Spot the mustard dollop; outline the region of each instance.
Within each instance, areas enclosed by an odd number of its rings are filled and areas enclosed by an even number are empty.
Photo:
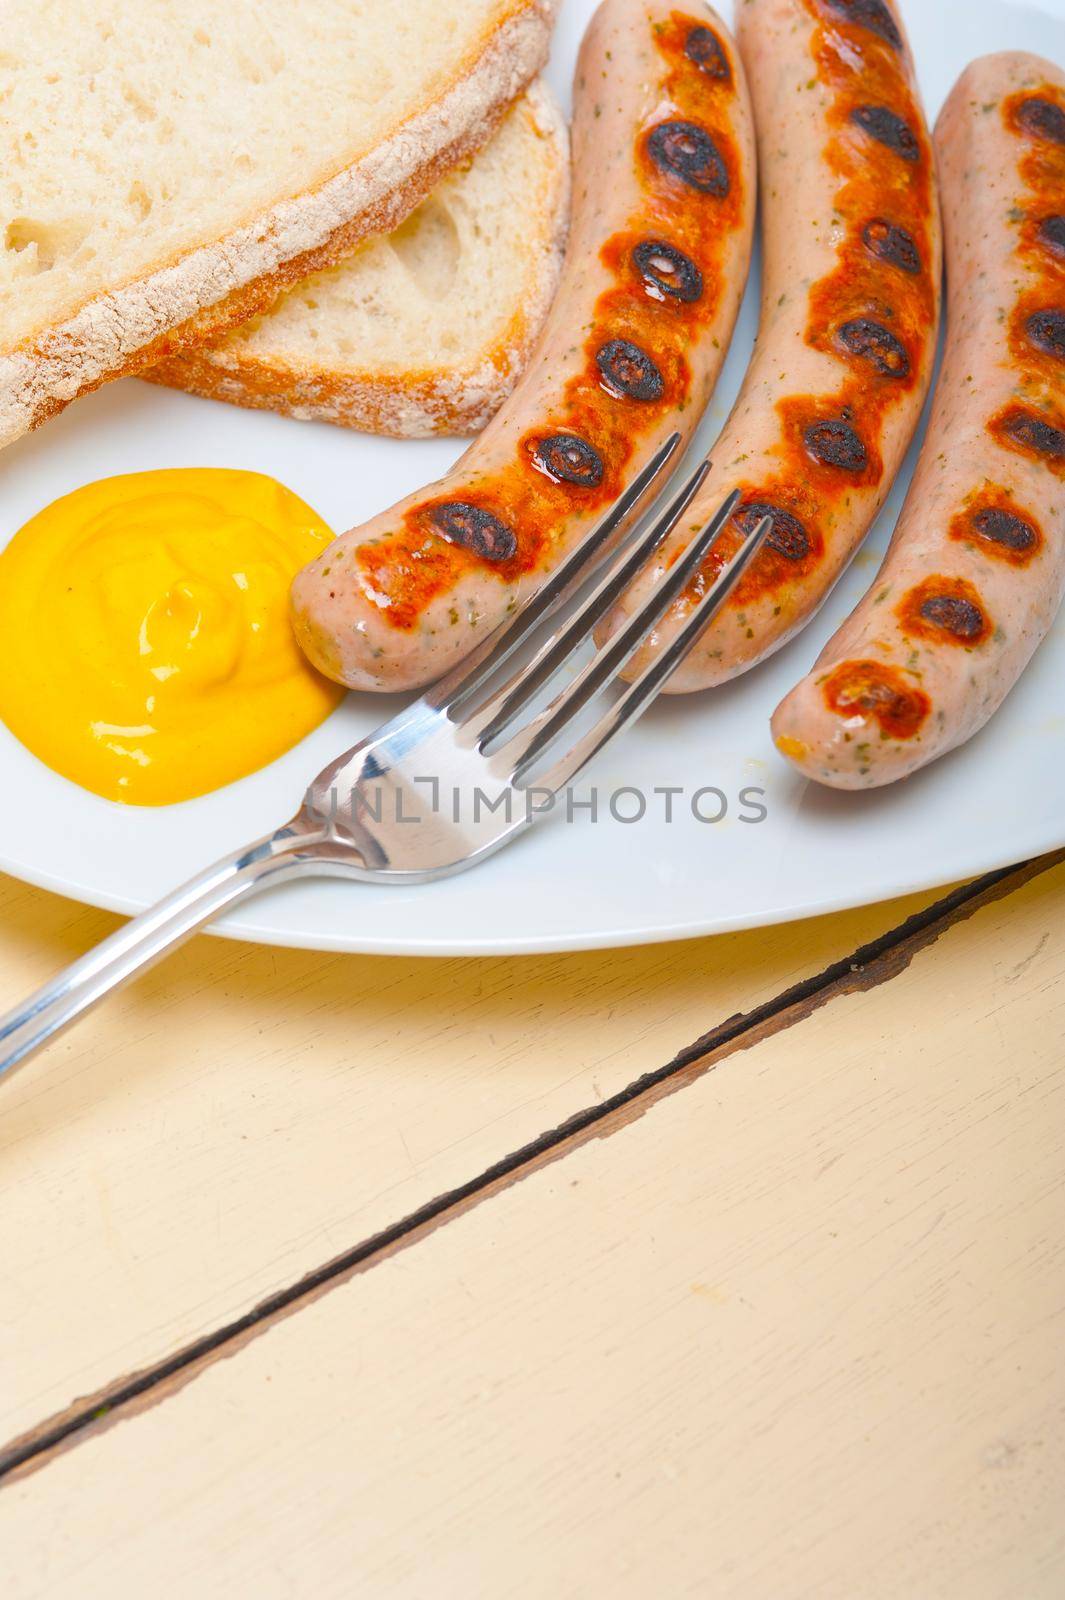
[[[254,772],[286,751],[326,719],[343,692],[315,672],[299,651],[289,624],[287,595],[293,574],[332,540],[331,530],[302,500],[267,475],[224,469],[174,469],[120,476],[87,485],[49,505],[17,533],[0,556],[0,719],[35,756],[68,779],[111,800],[152,807],[193,798]]]

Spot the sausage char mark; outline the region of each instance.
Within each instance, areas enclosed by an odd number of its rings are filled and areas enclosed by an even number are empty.
[[[815,520],[816,504],[806,485],[779,482],[742,488],[743,499],[686,592],[684,600],[694,606],[764,518],[771,517],[773,526],[760,553],[737,584],[731,604],[742,620],[744,608],[813,572],[824,557],[824,541]],[[679,549],[672,559],[679,558]]]
[[[625,339],[608,340],[596,353],[596,362],[608,392],[618,397],[624,396],[642,402],[660,400],[665,390],[665,381],[661,372],[652,359],[634,343]]]
[[[902,37],[894,18],[884,0],[822,0],[827,9],[852,25],[867,29],[882,38],[896,50],[902,50]]]
[[[1049,308],[1032,313],[1025,321],[1025,329],[1028,339],[1041,350],[1059,360],[1065,360],[1065,311],[1057,308]]]
[[[906,594],[895,611],[905,634],[928,641],[974,648],[986,642],[995,629],[984,611],[978,591],[967,580],[935,574],[925,579]]]
[[[557,481],[570,483],[583,488],[597,488],[602,482],[605,470],[603,461],[597,450],[586,440],[574,434],[560,433],[541,440],[534,450],[533,457],[537,466]]]
[[[981,639],[986,633],[986,621],[980,607],[967,599],[953,595],[933,595],[923,601],[918,612],[922,620],[940,629],[955,642],[969,643]]]
[[[882,324],[870,318],[862,317],[844,323],[839,330],[840,341],[850,353],[869,363],[882,375],[898,379],[909,377],[911,369],[909,356],[902,342]]]
[[[1031,524],[1008,512],[997,508],[988,508],[973,515],[969,521],[969,526],[976,535],[1002,551],[1008,551],[1012,556],[1022,555],[1029,558],[1038,542],[1038,536]]]
[[[692,304],[701,298],[704,288],[703,276],[698,267],[687,255],[666,241],[651,238],[642,241],[633,249],[633,261],[650,293],[659,298],[664,296]]]
[[[1017,256],[1034,274],[1014,302],[1008,324],[1009,353],[1018,378],[1017,391],[1036,403],[1043,394],[1051,403],[1061,387],[1062,363],[1065,359],[1065,275],[1056,261],[1045,259],[1045,252],[1040,249],[1034,227],[1030,225],[1022,229]]]
[[[1059,256],[1065,257],[1065,215],[1059,214],[1052,214],[1042,219],[1037,231],[1039,242]]]
[[[850,119],[873,139],[894,152],[907,162],[916,163],[921,160],[921,143],[910,124],[887,106],[874,104],[865,104],[854,107],[850,114]]]
[[[838,418],[818,420],[806,428],[803,435],[806,448],[810,455],[824,465],[855,473],[864,471],[868,460],[868,452],[862,439],[850,424]]]
[[[1049,459],[1056,460],[1065,459],[1065,433],[1038,416],[1018,408],[1014,408],[1007,412],[1002,424],[1003,431],[1019,445]]]
[[[1039,96],[1021,96],[1014,109],[1014,123],[1018,129],[1037,138],[1047,140],[1065,147],[1065,110],[1053,100]]]
[[[659,169],[702,193],[723,199],[729,194],[730,181],[728,168],[714,140],[706,129],[692,122],[680,120],[669,120],[658,124],[649,134],[647,140],[648,154]]]
[[[859,714],[876,719],[882,739],[910,740],[917,735],[931,713],[931,700],[924,691],[910,682],[898,668],[872,659],[856,659],[841,663],[822,681],[822,691],[828,708],[846,719]]]
[[[678,10],[652,30],[661,72],[656,88],[658,124],[694,130],[698,138],[689,146],[684,137],[664,141],[696,179],[713,181],[723,192],[712,198],[713,226],[707,226],[707,192],[650,157],[648,126],[633,132],[632,157],[642,193],[628,224],[603,243],[599,256],[609,281],[593,307],[578,308],[577,317],[586,330],[577,369],[559,386],[555,400],[517,442],[511,461],[478,477],[468,499],[423,501],[406,510],[400,528],[358,548],[353,557],[360,582],[393,627],[412,631],[431,603],[448,594],[467,573],[491,573],[509,584],[553,559],[575,516],[586,517],[615,500],[624,488],[627,467],[645,440],[673,409],[694,399],[695,382],[688,353],[719,314],[725,287],[722,267],[749,200],[740,179],[740,156],[731,127],[737,89],[727,55],[725,77],[714,72],[708,45],[700,62],[686,48],[700,20]],[[614,375],[661,392],[634,405],[629,394],[608,381],[599,360],[612,346],[635,350],[638,360],[606,361]],[[715,154],[704,175],[698,163],[706,139]],[[432,513],[458,504],[463,512],[446,516],[442,527]],[[637,257],[644,244],[655,248]]]
[[[731,83],[731,68],[723,46],[715,33],[704,24],[691,28],[685,41],[684,52],[689,60],[710,77]]]
[[[772,528],[766,539],[766,546],[793,562],[805,560],[810,554],[813,546],[809,532],[798,518],[786,509],[769,501],[755,501],[744,502],[734,514],[733,520],[745,538],[752,535],[766,517],[772,518]]]
[[[881,218],[874,218],[866,224],[862,231],[862,240],[868,250],[881,261],[896,267],[912,276],[920,275],[922,268],[921,254],[912,236],[907,230]]]
[[[467,549],[484,560],[495,563],[511,560],[516,552],[517,542],[514,531],[493,514],[474,504],[462,501],[445,501],[429,507],[426,512],[427,521],[449,542]]]
[[[1058,476],[1065,476],[1065,428],[1053,424],[1037,413],[1019,405],[1004,408],[990,423],[990,430],[1005,446],[1047,466]]]
[[[1018,506],[1004,489],[992,486],[971,497],[968,504],[952,519],[949,529],[950,538],[971,547],[979,548],[984,554],[1014,566],[1025,567],[1031,564],[1044,548],[1045,541],[1036,518]]]
[[[815,570],[824,556],[824,541],[819,530],[811,520],[805,520],[778,500],[747,496],[734,515],[726,541],[718,540],[721,567],[768,515],[772,520],[772,528],[758,556],[741,579],[735,591],[735,603],[742,616],[743,608],[794,583]],[[799,506],[800,496],[792,496],[793,504]]]

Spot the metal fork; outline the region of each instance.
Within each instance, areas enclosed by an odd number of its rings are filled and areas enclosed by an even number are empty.
[[[678,524],[706,475],[710,463],[701,464],[650,527],[637,512],[680,444],[676,434],[657,451],[585,541],[526,604],[428,692],[324,769],[311,784],[297,814],[280,829],[217,863],[110,936],[0,1021],[0,1075],[11,1069],[109,992],[168,953],[223,910],[271,885],[308,875],[343,877],[367,883],[408,885],[434,880],[475,866],[533,823],[601,749],[645,710],[730,593],[773,525],[768,516],[759,524],[699,600],[675,638],[622,691],[583,735],[573,732],[582,711],[617,675],[701,569],[741,498],[733,493],[662,579],[644,605],[541,710],[536,703]],[[581,603],[520,667],[512,667],[516,653],[535,644],[548,617],[578,598]],[[542,764],[568,731],[573,742],[551,765]]]

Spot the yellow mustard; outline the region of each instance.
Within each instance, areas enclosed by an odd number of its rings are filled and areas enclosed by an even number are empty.
[[[283,754],[327,717],[343,692],[315,672],[299,651],[290,628],[287,597],[292,575],[332,540],[330,529],[302,500],[268,476],[235,470],[183,469],[132,474],[92,483],[54,502],[23,527],[0,556],[0,719],[33,754],[61,775],[110,800],[158,806],[199,796],[253,772]]]

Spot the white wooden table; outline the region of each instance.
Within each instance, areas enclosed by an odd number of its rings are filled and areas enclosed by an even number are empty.
[[[0,1092],[0,1595],[392,1598],[716,1596],[756,1600],[1053,1600],[1065,1595],[1065,859],[1057,857],[977,885],[805,924],[641,951],[536,959],[424,962],[290,953],[201,939],[73,1030]],[[115,919],[0,878],[0,1009],[109,930]]]

